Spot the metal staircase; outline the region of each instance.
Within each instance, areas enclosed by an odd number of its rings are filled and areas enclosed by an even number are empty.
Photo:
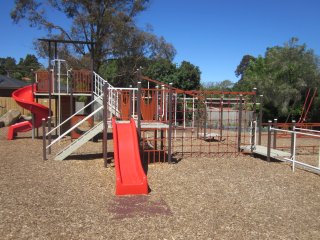
[[[119,96],[119,91],[111,85],[104,79],[94,72],[94,87],[93,91],[94,95],[94,100],[92,101],[74,114],[67,119],[59,125],[46,134],[48,138],[48,136],[53,133],[56,129],[60,127],[67,122],[74,116],[78,114],[85,108],[90,107],[96,103],[100,105],[96,110],[86,117],[79,122],[57,138],[46,147],[47,150],[53,145],[59,141],[65,136],[73,130],[84,122],[90,117],[92,117],[97,113],[103,109],[103,87],[106,83],[108,86],[108,90],[109,94],[108,101],[108,106],[110,113],[118,117],[120,116],[120,112],[117,105]],[[77,139],[67,146],[56,155],[54,159],[57,160],[63,160],[70,155],[84,144],[101,132],[103,131],[103,120],[87,131],[81,137]]]
[[[63,160],[79,148],[102,131],[103,129],[103,121],[100,122],[92,128],[86,132],[79,138],[75,141],[74,141],[69,145],[62,150],[56,155],[54,159],[57,160]]]

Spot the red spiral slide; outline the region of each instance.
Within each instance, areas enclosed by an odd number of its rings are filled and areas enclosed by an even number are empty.
[[[130,123],[117,123],[115,119],[112,119],[113,136],[114,146],[114,154],[116,174],[116,195],[129,195],[144,194],[148,194],[148,187],[147,178],[142,166],[140,157],[138,140],[136,127],[135,123],[133,119],[130,120]]]
[[[12,93],[12,96],[15,101],[22,107],[28,110],[32,113],[34,114],[34,126],[32,126],[32,122],[30,121],[25,121],[14,124],[9,127],[8,132],[7,138],[8,140],[12,140],[17,132],[24,132],[32,130],[32,127],[37,128],[41,126],[42,124],[42,118],[43,118],[47,119],[49,114],[49,109],[46,107],[38,103],[34,102],[34,98],[32,90],[32,85],[31,85],[24,87],[17,90]],[[35,84],[34,87],[35,89]]]

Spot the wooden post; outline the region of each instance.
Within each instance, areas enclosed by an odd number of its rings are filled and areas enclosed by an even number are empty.
[[[268,122],[268,135],[267,150],[267,161],[271,162],[270,161],[271,149],[271,130],[272,122],[270,119]]]
[[[103,131],[103,145],[102,143],[103,149],[104,167],[106,167],[108,166],[108,162],[107,155],[108,155],[107,144],[108,122],[108,96],[108,86],[106,83],[103,87],[103,126],[104,124]]]
[[[240,153],[241,149],[241,142],[242,126],[242,108],[243,108],[242,104],[243,98],[242,94],[240,94],[239,112],[237,113],[239,113],[238,120],[239,121],[238,124],[238,150]]]
[[[259,131],[258,144],[261,145],[262,135],[262,124],[263,110],[262,112],[263,108],[263,95],[260,95],[260,99],[259,114]]]
[[[277,145],[276,143],[277,139],[277,132],[275,129],[273,132],[273,148],[276,149]],[[277,119],[274,119],[274,128],[277,128]]]
[[[45,118],[42,118],[42,123],[43,139],[43,160],[47,160],[46,153],[46,128],[45,130],[46,126],[46,122]]]
[[[168,163],[171,164],[172,162],[172,138],[171,140],[172,134],[172,83],[170,83],[169,86],[169,101],[168,99],[169,105],[169,121],[168,138]]]

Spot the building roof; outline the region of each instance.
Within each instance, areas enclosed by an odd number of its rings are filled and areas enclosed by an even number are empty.
[[[30,83],[26,83],[26,82],[9,77],[2,75],[0,75],[0,89],[18,89],[25,86],[30,85]]]

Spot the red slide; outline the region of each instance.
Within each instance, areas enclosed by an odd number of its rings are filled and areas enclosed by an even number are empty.
[[[38,103],[34,102],[34,98],[32,90],[32,85],[31,85],[24,87],[17,90],[12,93],[12,96],[17,103],[22,107],[28,110],[32,113],[34,114],[34,128],[39,128],[42,124],[42,118],[43,118],[47,119],[49,114],[49,109],[46,107]],[[12,140],[14,137],[15,133],[20,132],[24,132],[32,130],[32,122],[30,121],[23,121],[25,122],[21,122],[11,125],[9,128],[7,138],[8,140]]]
[[[130,123],[117,123],[115,119],[112,119],[113,136],[114,146],[114,154],[116,174],[116,195],[127,195],[144,194],[148,194],[148,189],[147,178],[145,173],[142,167],[139,150],[138,140],[136,127],[135,123],[133,119],[130,120]]]

